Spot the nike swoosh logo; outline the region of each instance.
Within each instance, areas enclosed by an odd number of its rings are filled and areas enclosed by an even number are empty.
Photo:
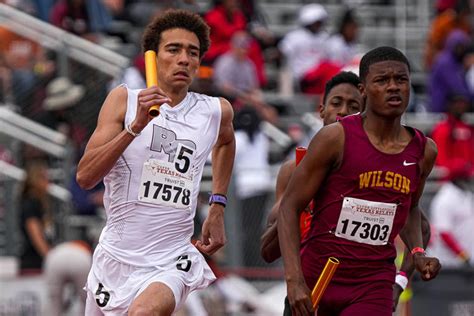
[[[417,162],[412,162],[410,163],[405,160],[404,159],[403,166],[408,166],[417,164],[415,163]]]

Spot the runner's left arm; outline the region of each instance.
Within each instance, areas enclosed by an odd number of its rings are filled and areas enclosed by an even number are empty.
[[[421,214],[420,212],[421,220],[421,229],[423,248],[426,249],[428,245],[431,235],[430,223],[424,211],[420,208]],[[408,279],[410,279],[415,269],[413,262],[411,258],[410,252],[408,248],[405,248],[405,251],[403,259],[400,270],[406,273]]]
[[[226,195],[230,181],[235,155],[235,140],[233,126],[233,112],[231,104],[225,99],[220,98],[221,108],[222,113],[218,139],[212,151],[212,193]],[[212,254],[224,245],[226,241],[224,225],[224,206],[214,203],[210,206],[208,215],[203,224],[202,231],[202,240],[197,241],[196,246],[199,250],[209,255]]]
[[[415,268],[410,251],[406,246],[404,250],[403,260],[400,269],[400,274],[405,274],[407,279],[410,280],[415,270]],[[426,249],[430,240],[431,234],[430,224],[427,217],[423,211],[421,211],[421,228],[422,232],[423,248]],[[397,307],[399,300],[400,296],[404,290],[400,284],[394,282],[393,289],[393,311],[395,311]]]
[[[428,138],[425,148],[424,157],[420,164],[421,170],[421,177],[418,189],[414,194],[412,198],[412,203],[408,219],[404,227],[400,233],[400,236],[409,250],[411,250],[417,247],[425,249],[422,236],[421,221],[421,209],[419,205],[420,199],[422,195],[427,178],[433,168],[437,154],[437,148],[435,142]],[[432,280],[437,274],[441,266],[438,259],[429,257],[426,257],[424,253],[420,252],[413,254],[412,257],[415,267],[421,274],[422,280]]]

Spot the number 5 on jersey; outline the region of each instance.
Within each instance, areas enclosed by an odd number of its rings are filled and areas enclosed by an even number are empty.
[[[176,158],[175,159],[175,167],[177,171],[183,174],[185,174],[188,172],[191,165],[191,160],[194,153],[195,152],[191,149],[181,144],[179,145],[178,146],[178,154]]]

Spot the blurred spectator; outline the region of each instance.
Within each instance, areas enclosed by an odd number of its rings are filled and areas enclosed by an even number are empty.
[[[427,39],[424,55],[424,63],[427,70],[430,70],[438,54],[445,46],[445,42],[451,31],[458,29],[470,34],[472,31],[469,19],[471,10],[467,0],[459,0],[455,1],[450,0],[446,1],[439,1],[437,8],[438,13],[431,23]],[[455,3],[453,8],[453,2]]]
[[[240,10],[238,0],[214,0],[212,9],[205,14],[205,20],[211,28],[210,37],[211,41],[211,45],[208,51],[203,58],[204,65],[212,65],[219,56],[227,52],[231,49],[231,39],[234,34],[239,31],[245,31],[247,27],[246,19],[242,11]],[[249,49],[249,57],[255,65],[259,81],[260,86],[264,86],[267,80],[264,69],[264,58],[260,47],[257,41],[252,39]]]
[[[26,167],[26,178],[20,196],[20,228],[23,238],[23,246],[20,255],[20,269],[22,273],[34,272],[39,272],[42,268],[44,258],[50,249],[50,245],[46,236],[52,237],[52,229],[53,225],[47,191],[49,185],[47,165],[41,161],[30,161]]]
[[[38,59],[42,52],[42,47],[35,42],[23,37],[12,31],[4,27],[0,26],[0,54],[3,60],[3,65],[2,70],[5,86],[13,96],[13,102],[23,110],[32,102],[37,80],[33,69]]]
[[[199,6],[196,1],[197,0],[160,0],[166,3],[167,1],[167,7],[170,8],[181,9],[196,12],[200,11],[199,10]]]
[[[242,244],[243,250],[243,261],[245,266],[257,266],[265,264],[260,256],[260,247],[258,242],[263,224],[263,219],[265,212],[265,207],[270,194],[272,183],[269,162],[268,163],[270,144],[269,139],[264,135],[260,128],[261,120],[256,110],[251,107],[245,107],[236,113],[235,122],[236,155],[234,165],[237,198],[240,200],[241,227],[245,227],[245,231]]]
[[[249,59],[248,55],[251,39],[249,35],[243,31],[239,31],[234,34],[231,41],[231,50],[218,58],[213,66],[214,70],[214,83],[223,95],[229,99],[235,109],[239,109],[244,105],[249,105],[255,107],[263,119],[275,123],[278,119],[276,110],[264,102],[262,92],[259,88],[256,68],[253,62]]]
[[[324,28],[328,15],[324,7],[318,4],[309,4],[302,7],[299,12],[298,21],[300,26],[295,30],[285,35],[279,45],[279,49],[282,51],[295,79],[303,92],[311,94],[323,94],[325,83],[336,74],[340,71],[341,67],[326,59],[325,50],[329,36]]]
[[[470,43],[470,39],[468,35],[462,31],[458,30],[454,30],[448,36],[445,47],[436,59],[429,75],[429,81],[430,105],[432,112],[446,112],[447,99],[450,94],[461,94],[472,100],[472,95],[469,91],[466,80],[465,71],[463,64],[463,59],[468,47]]]
[[[449,181],[443,184],[434,197],[431,204],[431,222],[434,228],[435,235],[432,238],[432,243],[429,249],[432,254],[437,256],[442,263],[444,267],[459,267],[463,265],[474,265],[474,235],[472,230],[474,226],[474,199],[473,186],[474,174],[472,169],[459,168],[457,169],[452,169],[448,177]]]
[[[55,1],[53,0],[32,0],[30,1],[34,4],[36,13],[36,17],[44,21],[48,22],[49,20],[49,14],[51,10],[51,9],[54,5]]]
[[[342,66],[348,66],[358,54],[357,45],[357,41],[359,26],[355,16],[354,10],[348,8],[343,15],[339,23],[338,28],[336,33],[330,37],[326,45],[326,54],[329,59],[330,60]]]
[[[51,10],[50,19],[51,23],[56,26],[74,34],[88,39],[92,41],[96,41],[96,33],[101,32],[106,30],[111,20],[111,16],[100,0],[58,0]]]
[[[69,188],[72,195],[72,200],[73,204],[76,214],[81,215],[85,215],[90,216],[99,215],[98,213],[99,208],[103,208],[103,197],[105,188],[102,182],[96,185],[93,189],[89,190],[81,189],[76,180],[76,172],[73,172],[70,183]],[[79,155],[80,157],[83,155]]]
[[[73,203],[75,210],[78,215],[83,215],[92,216],[99,215],[98,209],[103,207],[103,203],[104,187],[102,183],[99,183],[97,186],[90,190],[83,190],[78,186],[77,182],[73,181],[71,185],[70,190],[72,195]]]
[[[104,4],[102,0],[65,0],[68,1],[73,1],[77,2],[84,1],[86,2],[86,6],[88,13],[91,32],[95,34],[105,32],[107,31],[112,20],[112,17],[109,11]]]
[[[46,92],[47,86],[57,75],[58,68],[57,67],[57,56],[55,51],[49,50],[45,50],[39,57],[34,67],[34,71],[36,76],[36,85],[34,93],[34,99],[32,103],[28,107],[24,109],[23,115],[34,120],[43,112],[43,103],[46,97]]]
[[[15,164],[15,160],[14,160],[12,152],[7,148],[3,146],[5,145],[0,144],[0,161],[2,161],[6,162],[10,164]]]
[[[73,143],[76,150],[79,150],[85,141],[87,132],[84,127],[77,123],[77,120],[74,116],[72,110],[82,99],[85,93],[85,88],[81,85],[77,85],[71,82],[71,80],[66,77],[57,77],[48,84],[46,90],[46,97],[43,103],[43,112],[38,115],[37,120],[38,122],[67,136]]]
[[[435,5],[437,13],[438,14],[439,14],[449,9],[454,9],[456,5],[457,1],[458,0],[437,0]]]
[[[36,13],[36,8],[32,0],[0,0],[0,2],[15,8],[27,14],[34,16],[36,16],[37,12]]]
[[[3,54],[1,54],[0,57],[0,102],[5,103],[13,103],[13,97],[11,85],[11,71],[9,67],[7,65]]]
[[[275,37],[272,31],[268,27],[266,19],[264,15],[261,11],[256,0],[240,0],[240,7],[243,12],[247,22],[247,30],[257,39],[264,49],[268,48],[275,45]]]
[[[464,67],[466,70],[466,79],[469,90],[471,94],[474,94],[474,44],[471,44],[466,53],[463,60]],[[471,109],[471,111],[474,111],[474,109]]]
[[[243,12],[246,19],[247,23],[252,23],[252,21],[258,21],[258,23],[262,23],[264,22],[264,18],[261,14],[260,9],[259,11],[255,0],[241,0],[237,2],[239,2],[242,12]]]
[[[127,20],[128,20],[128,15],[126,6],[126,4],[132,1],[124,0],[102,0],[102,2],[109,12],[114,19]]]
[[[121,84],[125,84],[131,89],[142,89],[146,87],[145,68],[144,56],[141,52],[134,57],[132,65],[125,69],[121,78],[116,78],[118,79],[113,80],[109,86],[109,90],[110,90]]]
[[[237,0],[221,0],[223,1],[213,0],[213,7],[205,15],[205,19],[211,29],[211,47],[204,57],[204,61],[212,64],[218,56],[222,55],[230,49],[230,43],[232,35],[238,31],[244,31],[246,28],[246,20],[243,12],[239,9]]]
[[[84,305],[86,298],[86,293],[83,288],[87,280],[88,273],[92,262],[92,250],[90,245],[84,241],[76,240],[62,243],[51,249],[46,257],[45,262],[44,269],[48,290],[49,301],[48,303],[49,311],[48,315],[55,316],[59,316],[66,315],[70,306],[77,300],[79,304],[77,311],[77,315],[84,315]],[[72,285],[73,291],[70,297],[64,298],[68,285]]]
[[[214,70],[213,74],[215,83],[225,96],[233,100],[242,95],[242,98],[254,91],[259,90],[258,80],[254,63],[248,58],[248,51],[250,44],[250,37],[243,31],[238,31],[232,36],[231,43],[231,50],[218,57],[213,66]]]
[[[218,90],[214,83],[213,77],[214,69],[210,66],[201,65],[199,68],[198,73],[191,85],[190,88],[191,91],[198,93],[206,94],[212,96],[221,96],[221,94]]]
[[[433,128],[432,137],[438,147],[438,153],[436,165],[447,169],[447,171],[458,170],[467,166],[474,167],[474,128],[463,121],[463,115],[468,111],[470,104],[464,95],[451,95],[448,100],[448,110],[446,119],[440,122]]]
[[[92,31],[91,29],[89,16],[87,11],[86,4],[84,0],[59,0],[53,7],[51,11],[50,18],[50,22],[54,25],[67,31],[80,36],[90,33]]]
[[[158,1],[146,0],[105,0],[104,2],[111,12],[116,20],[126,20],[132,23],[136,27],[144,27],[158,14],[170,8],[181,9],[201,13],[200,8],[196,0],[162,0]]]

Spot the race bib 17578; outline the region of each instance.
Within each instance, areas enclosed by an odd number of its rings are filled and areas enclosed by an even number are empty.
[[[144,163],[141,180],[138,199],[141,201],[161,205],[168,206],[179,209],[186,209],[190,207],[191,201],[191,196],[193,185],[193,179],[188,175],[184,175],[177,171],[173,163],[152,159],[150,159]]]

